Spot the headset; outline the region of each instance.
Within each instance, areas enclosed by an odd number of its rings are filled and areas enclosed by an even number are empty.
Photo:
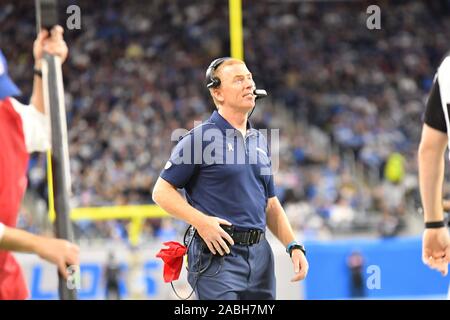
[[[214,60],[211,63],[207,69],[205,77],[206,77],[206,87],[209,89],[213,88],[217,88],[221,85],[221,80],[217,77],[214,74],[217,68],[224,62],[232,58],[228,57],[222,57]],[[256,89],[252,92],[256,97],[255,99],[263,98],[267,96],[268,95],[266,91],[267,90],[260,89]]]
[[[206,76],[206,86],[208,89],[217,88],[220,86],[221,82],[220,78],[216,77],[214,74],[217,68],[224,62],[232,58],[228,57],[222,57],[216,59],[212,61],[208,68],[207,67],[205,78]],[[252,92],[255,96],[255,100],[257,100],[261,98],[267,97],[268,94],[267,94],[266,90],[262,89],[256,89]],[[250,118],[255,108],[255,106],[254,106],[249,114],[248,118]]]
[[[230,59],[230,57],[222,57],[217,59],[213,60],[207,69],[206,74],[206,87],[209,89],[213,88],[217,88],[221,85],[221,81],[219,78],[214,76],[214,73],[217,68],[224,62]]]

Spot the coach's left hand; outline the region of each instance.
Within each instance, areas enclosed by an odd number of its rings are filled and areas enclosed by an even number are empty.
[[[294,282],[302,280],[306,278],[308,272],[309,266],[308,262],[305,256],[301,250],[299,249],[295,249],[293,250],[292,251],[292,259],[291,257],[294,267],[295,275],[291,280],[291,282]]]

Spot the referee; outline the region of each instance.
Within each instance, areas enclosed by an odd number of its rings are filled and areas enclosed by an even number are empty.
[[[419,165],[419,179],[421,196],[424,212],[425,229],[423,235],[423,239],[422,258],[423,262],[431,268],[439,271],[445,276],[448,272],[448,264],[450,261],[450,242],[449,231],[447,228],[447,223],[444,218],[443,198],[442,189],[444,178],[445,159],[444,154],[450,138],[449,126],[450,86],[450,55],[447,55],[443,60],[438,68],[430,94],[427,101],[424,121],[418,155]]]

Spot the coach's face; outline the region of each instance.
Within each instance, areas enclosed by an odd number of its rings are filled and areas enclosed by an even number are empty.
[[[221,85],[219,88],[223,101],[223,105],[236,109],[244,110],[248,112],[255,106],[255,97],[253,93],[255,86],[252,75],[245,64],[232,64],[223,66],[223,67],[220,73]]]

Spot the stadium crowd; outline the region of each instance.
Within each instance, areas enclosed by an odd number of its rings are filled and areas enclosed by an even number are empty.
[[[245,60],[259,87],[268,90],[270,97],[260,102],[251,118],[257,128],[280,129],[279,164],[275,176],[277,193],[293,223],[298,229],[318,236],[338,230],[351,231],[361,227],[389,236],[399,232],[409,204],[418,198],[416,154],[426,96],[432,84],[435,68],[448,49],[450,1],[413,1],[381,2],[381,29],[369,30],[366,25],[368,2],[311,2],[243,1]],[[81,12],[81,30],[66,30],[65,38],[70,48],[70,55],[63,69],[65,86],[73,196],[71,206],[78,207],[152,203],[150,191],[175,142],[170,141],[172,132],[178,128],[192,129],[195,121],[205,120],[213,108],[204,80],[205,69],[214,57],[229,55],[228,1],[172,2],[154,0],[149,2],[127,1],[78,1]],[[8,1],[0,13],[2,50],[10,61],[10,73],[25,94],[20,99],[27,101],[31,92],[32,63],[31,44],[36,32],[33,3]],[[127,221],[76,223],[78,237],[126,237]],[[29,185],[31,192],[44,202],[47,197],[45,155],[34,155],[30,164]],[[163,228],[160,220],[148,220],[145,226],[146,234],[156,236]],[[23,227],[30,227],[28,220],[23,218]],[[13,41],[17,46],[6,46]]]

